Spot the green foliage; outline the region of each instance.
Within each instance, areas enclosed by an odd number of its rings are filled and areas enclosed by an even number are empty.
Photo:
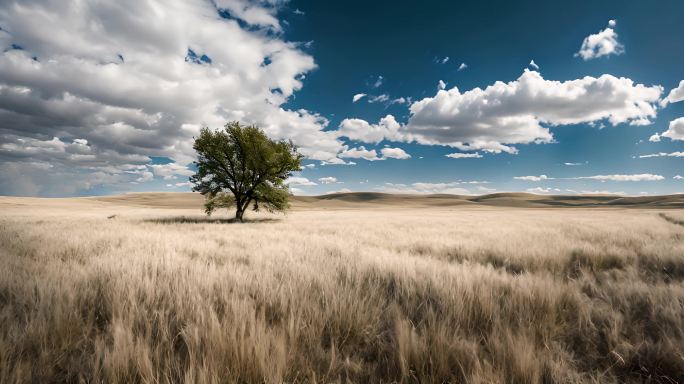
[[[242,220],[244,211],[251,206],[256,211],[263,208],[270,212],[288,209],[289,188],[284,182],[295,171],[300,170],[302,157],[291,142],[281,140],[277,141],[269,139],[262,130],[255,126],[244,126],[237,122],[228,123],[222,130],[202,129],[199,136],[195,138],[193,148],[197,151],[198,159],[195,163],[198,169],[196,174],[190,177],[190,181],[194,184],[193,191],[199,192],[206,197],[205,210],[209,216],[215,209],[235,207],[237,219]]]

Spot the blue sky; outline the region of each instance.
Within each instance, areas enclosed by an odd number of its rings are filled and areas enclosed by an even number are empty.
[[[369,191],[476,194],[509,191],[562,194],[609,192],[634,195],[684,193],[684,118],[684,83],[684,45],[680,18],[684,5],[677,1],[534,2],[530,1],[470,2],[331,2],[309,1],[272,2],[175,0],[160,5],[153,1],[123,1],[118,5],[81,7],[33,0],[0,5],[0,138],[0,194],[55,196],[103,194],[152,190],[188,191],[187,178],[192,172],[192,136],[202,126],[219,127],[228,120],[260,124],[274,138],[292,139],[301,149],[308,167],[291,179],[291,187],[297,194],[320,194],[336,191]],[[50,33],[51,26],[62,31],[60,37]]]

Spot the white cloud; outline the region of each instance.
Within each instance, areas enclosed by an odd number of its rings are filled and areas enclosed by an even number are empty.
[[[670,122],[669,125],[668,130],[662,133],[661,136],[670,138],[672,140],[684,140],[684,117],[680,117]]]
[[[166,187],[172,188],[185,187],[192,187],[193,185],[192,183],[188,182],[177,182],[179,183],[171,184],[172,183],[166,184]]]
[[[458,186],[460,182],[444,183],[433,183],[419,182],[410,184],[410,185],[398,183],[387,183],[375,189],[382,192],[393,193],[420,194],[445,194],[468,195],[473,194],[468,190]]]
[[[286,179],[284,183],[288,185],[307,186],[313,186],[317,185],[316,183],[304,177],[298,177],[294,176],[287,179]]]
[[[252,2],[248,0],[214,0],[217,8],[229,11],[230,15],[241,19],[247,23],[257,26],[271,27],[277,31],[282,30],[275,14],[276,9],[267,7],[260,6],[258,2]]]
[[[477,152],[473,153],[452,153],[445,155],[447,157],[456,159],[467,158],[480,158],[484,157]]]
[[[360,94],[355,94],[352,99],[353,103],[355,103],[360,100],[366,96],[368,95],[364,93],[358,93]]]
[[[146,164],[150,161],[149,157],[135,154],[121,154],[112,150],[101,150],[97,153],[85,139],[74,139],[70,142],[54,137],[50,140],[43,140],[6,134],[2,139],[6,141],[0,145],[0,193],[11,195],[29,195],[62,196],[100,186],[118,186],[125,189],[127,184],[138,183],[137,179],[144,181],[143,172],[148,170]]]
[[[389,104],[405,104],[409,102],[409,99],[402,97],[398,97],[400,98],[396,98],[389,101]]]
[[[459,66],[457,70],[458,71],[460,71],[464,70],[469,66],[465,63],[463,61]]]
[[[403,135],[399,133],[400,125],[391,114],[381,118],[378,124],[370,124],[364,120],[358,119],[344,119],[340,124],[339,130],[337,131],[339,136],[368,143],[378,143],[385,139],[396,141],[403,141]]]
[[[162,177],[165,180],[170,180],[178,178],[178,176],[189,177],[195,173],[189,169],[185,166],[180,165],[176,163],[170,163],[168,164],[156,164],[150,165],[150,167],[156,176]]]
[[[498,82],[484,89],[476,88],[462,93],[455,87],[448,90],[441,90],[433,97],[427,97],[410,105],[411,115],[407,124],[400,126],[390,114],[377,125],[372,125],[361,119],[345,119],[340,126],[340,135],[367,142],[377,142],[383,139],[431,145],[446,145],[465,151],[480,150],[496,153],[500,152],[517,153],[514,144],[546,143],[554,141],[548,128],[541,124],[555,126],[608,121],[613,126],[624,123],[635,125],[649,124],[657,113],[657,103],[662,92],[662,87],[636,84],[629,78],[619,78],[606,74],[596,78],[589,76],[580,79],[564,81],[545,80],[538,72],[526,70],[517,80],[508,83]],[[383,121],[393,123],[389,129]],[[352,130],[354,137],[347,135]]]
[[[530,181],[535,181],[549,180],[553,180],[553,178],[549,178],[548,176],[544,175],[540,175],[538,176],[521,176],[515,177],[513,178],[517,180]]]
[[[480,192],[487,194],[493,193],[497,191],[497,190],[493,188],[489,188],[482,186],[478,186],[477,189]]]
[[[343,159],[339,158],[334,158],[328,161],[321,161],[320,165],[322,166],[329,165],[356,165],[356,163],[352,161],[344,161]]]
[[[616,25],[616,20],[612,19],[610,21],[609,19],[608,25],[611,27],[615,27]]]
[[[640,155],[639,158],[643,158],[664,157],[684,157],[684,152],[683,152],[677,151],[679,152],[673,152],[669,153],[661,152],[652,154]]]
[[[531,67],[536,70],[539,70],[539,66],[536,64],[534,60],[531,60],[529,64],[527,65],[530,67]]]
[[[669,103],[673,103],[678,102],[684,100],[684,80],[682,80],[677,87],[671,90],[666,98],[664,99],[663,100],[661,104],[664,106],[668,104]]]
[[[407,159],[411,158],[411,155],[410,155],[400,148],[391,148],[385,147],[380,150],[381,153],[383,158],[405,159]]]
[[[345,158],[353,158],[364,159],[370,161],[383,160],[377,156],[377,152],[373,149],[368,150],[363,146],[359,146],[361,147],[348,149],[340,153],[338,157]]]
[[[159,4],[151,0],[123,0],[115,2],[97,2],[83,6],[78,2],[5,2],[0,5],[0,26],[12,35],[0,31],[0,121],[3,131],[0,135],[0,142],[13,143],[19,138],[43,140],[56,136],[67,143],[82,139],[94,159],[157,156],[169,157],[184,165],[193,160],[192,138],[202,126],[219,127],[232,120],[259,124],[270,137],[292,139],[306,157],[317,160],[332,160],[344,147],[334,133],[323,131],[328,123],[325,118],[306,110],[287,110],[283,106],[297,90],[301,89],[303,76],[316,67],[313,58],[283,38],[277,17],[278,5],[240,0],[218,0],[214,2],[170,0]],[[86,186],[90,174],[99,170],[81,167],[79,162],[68,168],[65,162],[64,173],[70,172]],[[36,174],[31,184],[43,184],[51,181]],[[108,166],[121,166],[129,161],[108,161]],[[218,12],[228,12],[232,18],[220,18]],[[23,49],[8,49],[12,44],[20,45]],[[0,185],[1,194],[6,186]]]
[[[600,175],[579,177],[571,178],[572,179],[580,180],[581,179],[587,179],[603,181],[628,181],[632,182],[645,181],[659,181],[664,180],[664,177],[660,175],[650,174],[615,174],[613,175]]]
[[[297,8],[297,9],[294,10],[293,13],[299,15],[305,15],[305,12],[304,12]]]
[[[585,161],[585,163],[577,162],[565,162],[564,165],[569,166],[579,166],[587,164]]]
[[[678,180],[683,180],[684,178],[684,177],[680,175],[677,175],[672,178]]]
[[[393,148],[385,147],[380,150],[382,157],[379,157],[377,151],[374,149],[367,149],[363,146],[359,146],[361,147],[348,149],[338,154],[342,158],[357,158],[372,161],[384,160],[389,158],[400,159],[407,159],[412,157],[401,148]]]
[[[649,141],[653,142],[657,142],[661,141],[662,137],[666,137],[670,139],[675,141],[684,140],[684,117],[680,117],[670,122],[666,131],[661,133],[656,133],[649,137]]]
[[[378,88],[382,85],[384,80],[383,76],[379,75],[375,78],[375,79],[371,85],[374,88]]]
[[[147,171],[143,171],[140,177],[136,179],[136,182],[144,182],[153,180],[154,176],[152,172]]]
[[[333,191],[329,191],[324,194],[330,194],[345,193],[349,193],[353,192],[353,191],[347,188],[341,188],[343,189]]]
[[[529,192],[537,194],[551,194],[559,192],[561,192],[561,189],[556,188],[552,188],[534,187],[536,188],[531,188],[527,189],[527,192]]]
[[[322,177],[318,179],[319,182],[323,184],[333,184],[338,183],[338,182],[337,178],[333,177]]]
[[[446,83],[442,80],[440,79],[438,83],[438,90],[444,90],[446,87]]]
[[[618,36],[613,28],[616,24],[614,20],[609,20],[609,27],[595,34],[590,35],[585,38],[579,51],[574,55],[581,57],[584,61],[604,56],[624,54],[624,47],[618,40]]]
[[[373,96],[369,96],[367,100],[368,100],[369,103],[383,102],[387,102],[389,99],[389,95],[385,94],[380,94],[382,95]]]
[[[513,178],[517,180],[528,181],[532,181],[536,182],[546,180],[585,180],[612,181],[659,181],[664,179],[664,177],[660,175],[650,174],[614,174],[612,175],[600,175],[586,176],[563,178],[548,177],[547,175],[531,176],[518,176]]]

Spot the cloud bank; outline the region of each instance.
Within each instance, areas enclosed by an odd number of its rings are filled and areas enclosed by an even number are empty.
[[[545,80],[538,71],[525,70],[519,78],[507,83],[499,81],[483,89],[477,88],[463,92],[456,87],[446,90],[438,90],[435,96],[416,101],[410,107],[410,116],[406,124],[399,124],[393,115],[387,115],[375,125],[361,119],[344,119],[339,126],[338,135],[368,143],[377,143],[383,140],[410,142],[429,145],[444,145],[467,151],[479,150],[497,153],[502,152],[517,153],[516,144],[547,143],[554,141],[548,126],[569,125],[605,121],[614,126],[619,124],[642,125],[650,124],[657,114],[657,104],[663,91],[662,87],[636,84],[630,79],[605,74],[597,78],[589,76],[575,80],[559,81]]]
[[[295,43],[284,41],[279,33],[282,28],[276,16],[279,3],[253,2],[235,0],[191,1],[170,0],[162,3],[150,0],[128,0],[88,3],[29,0],[3,2],[0,8],[0,141],[3,145],[0,161],[0,193],[52,194],[54,185],[46,173],[60,174],[74,186],[64,193],[91,188],[96,184],[125,186],[136,178],[125,172],[149,162],[148,156],[169,157],[183,167],[193,159],[192,138],[202,126],[219,127],[232,120],[259,124],[270,137],[291,139],[308,158],[331,162],[344,147],[335,134],[323,131],[329,121],[309,110],[289,110],[281,106],[302,86],[302,77],[317,66],[312,58]],[[31,152],[37,155],[30,163],[21,160],[22,155]],[[54,156],[48,154],[60,145],[64,142],[64,151]],[[17,179],[6,177],[13,172]]]

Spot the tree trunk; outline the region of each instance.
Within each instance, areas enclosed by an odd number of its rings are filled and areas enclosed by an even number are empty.
[[[236,211],[235,215],[235,219],[241,221],[239,222],[243,222],[243,219],[244,209],[240,208],[237,208]]]

